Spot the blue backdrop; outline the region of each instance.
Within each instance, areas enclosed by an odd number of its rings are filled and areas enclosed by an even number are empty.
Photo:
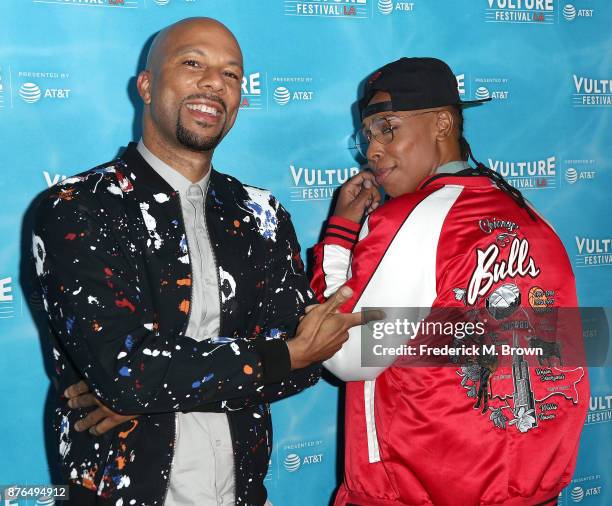
[[[25,239],[21,238],[24,215],[34,197],[49,185],[114,157],[120,147],[139,137],[138,108],[133,79],[139,69],[144,45],[157,30],[183,17],[207,15],[221,20],[235,33],[243,48],[246,68],[242,108],[234,128],[215,154],[214,166],[254,185],[270,188],[291,212],[303,248],[311,247],[317,240],[334,189],[359,167],[348,147],[353,125],[351,107],[357,97],[357,85],[376,67],[402,56],[436,56],[449,62],[457,76],[459,91],[465,99],[493,96],[492,103],[466,112],[466,132],[476,155],[522,190],[558,231],[574,264],[581,305],[612,305],[612,227],[610,223],[612,95],[612,3],[607,0],[420,0],[405,2],[391,0],[4,0],[0,1],[0,287],[0,402],[0,483],[50,483],[43,419],[49,384],[35,322],[40,317],[41,303],[20,283]],[[267,483],[274,505],[326,505],[336,486],[338,387],[322,381],[316,388],[274,406],[275,445]],[[591,368],[592,394],[574,481],[562,495],[561,503],[612,504],[612,370]]]

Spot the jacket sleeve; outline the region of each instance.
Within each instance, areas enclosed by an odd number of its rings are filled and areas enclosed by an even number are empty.
[[[300,318],[304,313],[305,306],[317,303],[309,286],[300,253],[300,247],[289,214],[279,202],[275,201],[275,207],[278,205],[276,241],[268,241],[265,268],[266,274],[265,279],[267,296],[262,311],[257,335],[267,341],[280,338],[283,345],[283,355],[279,360],[286,360],[290,367],[289,351],[284,341],[293,338]],[[321,363],[315,363],[305,368],[293,370],[278,381],[266,384],[257,395],[245,400],[247,405],[263,402],[272,402],[289,396],[317,383],[321,373]],[[241,400],[225,403],[228,408],[239,407]]]
[[[311,285],[319,302],[323,302],[340,288],[348,279],[351,255],[352,250],[357,240],[360,225],[344,218],[333,216],[329,219],[323,240],[314,247],[314,265]]]
[[[353,297],[340,308],[342,312],[352,312],[358,298],[371,276],[371,250],[379,248],[383,241],[384,227],[375,227],[381,213],[375,213],[367,218],[360,230],[358,240],[356,236],[349,237],[348,226],[351,222],[338,223],[333,217],[328,226],[324,240],[315,247],[315,290],[318,296],[324,300],[344,284],[352,289],[354,293]],[[362,367],[361,362],[361,325],[349,329],[349,338],[335,355],[323,363],[324,367],[341,380],[346,381],[374,380],[385,368],[381,367]],[[343,237],[338,237],[338,224],[348,230],[342,232]]]
[[[65,192],[65,199],[48,198],[38,207],[32,243],[37,275],[42,288],[44,302],[51,328],[74,364],[104,404],[120,414],[136,414],[192,410],[202,405],[251,396],[261,391],[267,383],[276,383],[289,374],[290,364],[277,358],[287,353],[286,344],[280,340],[240,339],[221,338],[198,342],[181,335],[159,332],[153,316],[147,312],[148,289],[141,290],[139,275],[127,260],[125,251],[115,237],[108,216],[102,214],[95,204],[89,205]]]
[[[370,219],[367,218],[362,227],[352,221],[337,217],[331,217],[328,223],[323,240],[314,247],[314,256],[315,260],[313,276],[311,284],[319,301],[323,302],[345,284],[355,290],[367,273],[360,269],[352,273],[351,262],[354,254],[363,255],[365,241],[365,252],[370,241],[375,240],[369,234]],[[383,369],[368,367],[361,367],[361,327],[355,327],[349,330],[349,339],[335,355],[323,363],[324,367],[340,379],[344,381],[350,381],[374,379]],[[345,307],[350,304],[354,305],[354,301],[349,301]]]

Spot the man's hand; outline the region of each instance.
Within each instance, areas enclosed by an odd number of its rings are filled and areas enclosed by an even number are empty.
[[[327,360],[337,352],[348,338],[348,330],[352,327],[366,323],[373,319],[379,319],[380,315],[376,312],[360,313],[338,313],[338,308],[352,296],[352,291],[349,287],[343,286],[323,304],[308,306],[306,310],[306,314],[301,320],[296,332],[296,336],[287,342],[291,360],[291,369],[303,368],[315,362]]]
[[[371,172],[363,171],[354,176],[342,185],[333,214],[355,222],[360,223],[364,215],[370,213],[377,208],[381,200],[381,196],[378,190],[374,175]]]
[[[139,415],[126,416],[117,414],[105,406],[94,394],[89,391],[89,387],[83,380],[65,389],[64,396],[68,399],[67,403],[70,408],[83,408],[87,407],[98,406],[98,408],[90,413],[84,418],[75,423],[75,431],[80,432],[87,430],[94,435],[100,435],[117,426],[125,422],[135,418]]]

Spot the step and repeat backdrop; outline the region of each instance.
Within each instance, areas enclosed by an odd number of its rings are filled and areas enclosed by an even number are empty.
[[[30,291],[27,276],[27,212],[36,195],[62,179],[113,158],[124,145],[140,136],[138,99],[133,78],[141,68],[146,44],[158,29],[187,16],[210,16],[221,20],[235,33],[243,48],[245,65],[241,110],[234,128],[215,153],[214,165],[246,182],[271,189],[291,213],[305,253],[317,241],[335,189],[361,167],[350,144],[355,125],[352,107],[358,96],[358,86],[376,67],[402,56],[436,56],[448,62],[456,74],[459,92],[464,99],[492,97],[492,103],[466,111],[466,135],[477,157],[521,189],[554,226],[564,242],[575,271],[582,306],[612,306],[612,233],[610,197],[612,190],[612,2],[604,0],[194,0],[2,0],[0,8],[0,483],[49,483],[58,479],[49,460],[57,451],[45,423],[52,388],[36,323],[41,321],[42,302]],[[326,506],[338,482],[341,450],[337,442],[341,391],[334,382],[322,381],[315,388],[273,406],[275,442],[267,484],[274,505]],[[612,369],[591,368],[592,393],[575,476],[559,503],[612,504]]]

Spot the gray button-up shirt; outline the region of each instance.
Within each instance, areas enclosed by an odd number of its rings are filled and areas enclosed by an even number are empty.
[[[165,506],[216,506],[233,504],[235,491],[233,449],[226,413],[178,413],[176,415],[176,443]],[[193,183],[150,152],[141,139],[137,149],[147,162],[174,190],[179,192],[192,270],[192,294],[186,335],[198,342],[219,335],[220,311],[219,288],[215,262],[205,220],[204,202],[210,176],[210,170],[198,183]]]

